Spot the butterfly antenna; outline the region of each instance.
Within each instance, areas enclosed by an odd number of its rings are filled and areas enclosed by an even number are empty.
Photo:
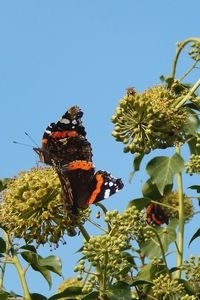
[[[35,140],[26,132],[25,131],[25,135],[38,147],[39,147]]]
[[[33,148],[32,145],[27,144],[16,141],[13,141],[13,143],[20,145],[21,145]]]

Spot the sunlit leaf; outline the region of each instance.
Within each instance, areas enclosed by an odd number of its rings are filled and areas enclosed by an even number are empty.
[[[144,184],[142,188],[142,192],[144,197],[146,198],[150,198],[152,200],[159,201],[163,196],[159,191],[157,187],[157,185],[152,183],[151,179],[148,179]],[[163,194],[167,194],[168,193],[172,190],[173,186],[173,184],[168,184],[170,185],[166,185],[164,188]]]
[[[82,295],[82,287],[78,287],[74,286],[75,287],[69,287],[67,288],[63,291],[54,295],[47,299],[50,300],[55,300],[60,299],[66,297],[70,297]]]
[[[194,136],[192,137],[188,140],[188,144],[190,151],[191,156],[192,154],[196,155],[200,155],[200,148],[198,147],[196,147],[197,142],[197,138],[198,137]]]
[[[199,127],[199,119],[197,114],[192,110],[188,108],[187,107],[188,117],[187,122],[187,126],[185,126],[185,131],[188,136],[195,136],[197,131]]]
[[[173,178],[175,174],[181,172],[184,168],[184,161],[182,157],[179,154],[175,153],[172,157],[162,156],[153,158],[147,165],[146,169],[151,178],[152,183],[156,185],[161,195],[163,195],[165,187],[168,185],[173,184]]]
[[[61,275],[61,262],[59,258],[55,256],[48,256],[47,258],[43,258],[39,255],[33,252],[29,251],[25,251],[21,253],[21,255],[31,266],[34,270],[40,272],[46,280],[51,288],[52,281],[51,279],[51,275],[50,271],[51,271],[59,275]]]
[[[150,239],[149,239],[141,243],[141,250],[144,255],[145,256],[151,259],[155,258],[153,257],[159,258],[161,257],[163,248],[164,253],[166,253],[170,244],[176,240],[176,232],[177,220],[172,220],[169,225],[162,227],[152,227],[147,229],[148,231],[151,230],[156,234]],[[161,246],[162,244],[162,248],[161,248]]]
[[[62,275],[61,270],[62,270],[62,266],[60,258],[57,256],[52,255],[45,258],[41,258],[41,256],[38,261],[40,265],[41,266],[45,267],[49,270],[61,276]]]
[[[200,237],[200,228],[199,228],[192,237],[189,243],[189,246],[196,238]]]
[[[139,171],[140,165],[144,156],[144,154],[135,154],[133,162],[133,170],[130,174],[129,182],[131,181],[135,173],[135,172]]]
[[[130,201],[127,207],[129,208],[130,207],[135,206],[139,211],[145,208],[151,201],[151,199],[149,198],[143,197],[145,198],[140,198],[134,199]]]
[[[161,273],[165,273],[166,271],[167,270],[165,265],[158,265],[158,266],[154,264],[150,263],[141,267],[141,268],[136,277],[136,278],[131,285],[131,286],[138,285],[146,283],[152,285],[152,282],[151,282],[156,276],[157,275]]]
[[[119,281],[115,283],[107,289],[107,296],[108,296],[110,300],[131,300],[132,298],[130,285],[125,282]]]

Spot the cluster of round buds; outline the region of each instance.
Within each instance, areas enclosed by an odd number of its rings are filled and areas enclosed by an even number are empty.
[[[191,155],[189,160],[185,166],[185,169],[187,173],[192,174],[199,174],[200,172],[200,155],[196,154],[193,154]]]
[[[196,153],[191,154],[189,161],[186,163],[185,168],[186,172],[190,174],[199,174],[200,172],[200,155],[197,153],[200,153],[200,133],[197,133],[197,136],[195,138],[195,147]]]
[[[190,280],[194,282],[200,282],[200,256],[196,257],[195,256],[191,256],[189,260],[185,260],[182,267],[182,270],[184,270],[185,274],[187,280]],[[200,285],[199,288],[200,290]]]
[[[169,276],[169,274],[161,274],[161,275],[153,280],[154,287],[153,285],[152,289],[153,295],[154,297],[155,295],[156,299],[161,299],[161,297],[165,297],[168,295],[171,300],[170,296],[171,297],[174,299],[180,299],[181,297],[181,296],[185,295],[185,292],[183,284],[179,283],[177,279],[174,279]]]
[[[162,208],[165,214],[168,218],[179,218],[179,197],[178,192],[174,191],[175,192],[171,192],[165,195],[164,196],[160,201],[163,205]],[[184,217],[185,221],[189,221],[192,216],[193,216],[194,212],[193,206],[190,198],[185,195],[183,195],[184,213]]]
[[[122,251],[127,248],[127,241],[126,237],[122,235],[117,237],[116,236],[112,236],[108,234],[104,234],[99,236],[93,237],[87,242],[84,245],[82,252],[83,254],[92,265],[94,267],[98,266],[102,273],[106,270],[106,276],[112,276],[117,278],[119,273],[126,268],[128,271],[131,267],[131,265],[126,254]]]
[[[140,212],[133,206],[125,210],[125,212],[121,214],[116,211],[111,211],[106,213],[105,220],[109,226],[109,233],[90,238],[89,241],[85,242],[82,252],[85,258],[91,263],[93,267],[97,267],[103,272],[102,270],[106,270],[106,276],[112,276],[119,279],[121,271],[125,269],[129,271],[132,266],[130,262],[129,255],[124,251],[130,248],[130,238],[139,238],[143,229],[146,224],[145,219],[141,217]],[[84,271],[82,264],[79,263],[77,271]]]
[[[187,115],[186,110],[182,107],[176,108],[174,104],[177,98],[166,87],[160,86],[155,86],[141,93],[134,92],[130,93],[129,89],[126,95],[119,101],[119,105],[111,119],[115,125],[114,130],[112,133],[113,137],[118,141],[122,142],[126,145],[123,152],[140,153],[146,154],[155,149],[162,149],[176,145],[178,143],[185,141],[185,133],[184,129],[187,124]]]
[[[130,239],[130,238],[139,240],[143,231],[146,226],[146,217],[144,213],[137,210],[137,209],[134,205],[130,207],[129,207],[122,213],[120,213],[116,210],[107,212],[105,217],[105,221],[110,225],[111,231],[112,236],[117,235],[115,236],[124,235]]]
[[[43,244],[47,242],[55,244],[62,240],[65,233],[72,235],[76,234],[75,227],[84,222],[84,220],[88,215],[88,211],[81,211],[78,216],[73,216],[70,212],[65,209],[61,195],[61,186],[57,174],[53,168],[34,168],[29,171],[20,173],[19,175],[10,181],[6,189],[2,193],[2,201],[0,204],[0,223],[6,231],[14,237],[19,238],[24,238],[26,242],[30,242],[34,240],[39,244]]]
[[[189,53],[190,56],[193,60],[198,61],[200,60],[200,41],[198,42],[193,42],[191,45],[191,47]]]

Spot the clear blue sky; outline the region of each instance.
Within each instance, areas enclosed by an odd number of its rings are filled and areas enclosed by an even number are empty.
[[[112,172],[116,177],[122,177],[125,183],[125,189],[108,201],[108,208],[124,209],[128,201],[140,195],[139,184],[145,180],[145,174],[139,175],[131,185],[127,182],[132,164],[132,156],[128,154],[123,154],[122,145],[115,142],[111,136],[112,126],[110,119],[120,98],[128,86],[133,86],[140,91],[159,82],[159,75],[169,73],[176,42],[191,36],[200,36],[199,12],[200,8],[200,0],[171,0],[167,1],[153,0],[128,0],[124,1],[110,0],[97,1],[93,0],[62,0],[58,1],[46,0],[17,0],[0,1],[0,101],[1,105],[0,118],[1,138],[0,177],[12,177],[22,170],[27,170],[36,165],[38,159],[31,148],[16,145],[11,142],[15,140],[27,143],[31,143],[24,134],[26,130],[39,145],[44,130],[49,123],[57,120],[70,106],[75,104],[80,106],[84,112],[84,123],[93,147],[94,161],[97,169],[105,169]],[[72,268],[78,258],[74,253],[81,244],[81,237],[66,238],[67,245],[61,246],[52,254],[64,256],[64,277],[72,276]],[[48,287],[40,275],[36,275],[33,281],[33,272],[30,272],[29,284],[32,292],[43,292],[51,295],[61,280],[57,276],[52,291],[48,292]],[[20,286],[12,280],[7,281],[8,288],[20,293]],[[41,250],[44,255],[49,255],[49,248]],[[196,222],[191,230],[199,227]]]

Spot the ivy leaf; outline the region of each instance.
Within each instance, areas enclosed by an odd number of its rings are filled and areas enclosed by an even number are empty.
[[[199,127],[199,119],[197,114],[192,110],[188,108],[187,107],[188,117],[187,122],[187,126],[185,126],[185,131],[188,136],[195,136],[197,131]]]
[[[100,292],[94,291],[81,298],[81,300],[91,300],[98,299],[99,293]]]
[[[157,227],[153,228],[153,227],[147,229],[148,231],[151,230],[156,234],[151,238],[141,243],[141,250],[144,255],[150,259],[153,259],[154,257],[159,258],[161,257],[162,253],[160,242],[161,242],[164,253],[166,253],[170,244],[176,240],[176,232],[177,220],[173,219],[168,226],[162,227]]]
[[[3,238],[0,237],[0,253],[5,253],[6,251],[6,243]]]
[[[142,198],[139,198],[131,200],[128,205],[127,208],[129,208],[133,206],[134,206],[140,211],[146,207],[151,201],[151,199],[146,197]]]
[[[200,151],[199,147],[196,147],[197,142],[197,138],[198,137],[194,136],[188,140],[188,145],[190,150],[190,154],[199,155],[200,155]]]
[[[192,237],[189,243],[189,247],[190,245],[196,238],[200,237],[200,228],[199,228]]]
[[[129,181],[130,183],[134,175],[138,170],[139,172],[140,165],[144,156],[144,154],[135,154],[133,162],[133,170],[130,174]]]
[[[0,192],[6,188],[7,184],[10,179],[9,178],[5,178],[1,180],[0,181]]]
[[[32,293],[34,294],[31,294],[31,300],[46,300],[49,298],[47,298],[41,294],[36,293]]]
[[[132,299],[131,290],[130,286],[126,282],[118,281],[108,288],[107,292],[107,296],[108,296],[110,300],[130,300]]]
[[[56,273],[56,274],[61,275],[61,262],[59,258],[57,257],[52,255],[45,258],[41,257],[41,256],[33,252],[29,251],[25,251],[21,253],[21,255],[31,266],[34,270],[40,272],[49,284],[49,286],[50,288],[52,284],[51,275],[50,271]]]
[[[148,179],[144,184],[142,188],[142,192],[144,197],[146,198],[150,198],[152,200],[159,201],[163,196],[159,191],[157,187],[157,185],[152,183],[151,179]],[[164,189],[163,194],[166,194],[172,191],[173,185],[174,184],[168,184],[170,185],[166,185]]]
[[[157,265],[150,263],[141,267],[141,269],[138,273],[135,279],[131,285],[131,286],[143,284],[147,283],[148,284],[153,285],[151,281],[155,278],[157,274],[164,273],[166,272],[166,266],[164,265]],[[146,282],[143,282],[144,281]]]
[[[190,189],[195,190],[196,190],[197,193],[200,193],[200,185],[193,185],[189,187]]]
[[[69,297],[78,296],[82,295],[82,287],[74,286],[73,287],[69,287],[67,288],[63,291],[54,295],[47,299],[50,300],[55,300],[60,299],[65,297]]]
[[[150,175],[152,183],[156,185],[161,195],[163,195],[165,187],[168,185],[173,184],[173,176],[177,173],[181,172],[184,168],[184,161],[182,157],[177,153],[175,153],[172,157],[162,156],[153,158],[147,165],[146,169],[148,174]]]

